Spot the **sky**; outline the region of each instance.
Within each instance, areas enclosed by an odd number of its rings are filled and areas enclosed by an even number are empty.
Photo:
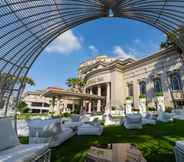
[[[28,74],[28,76],[34,80],[36,84],[35,86],[27,86],[26,90],[39,90],[44,89],[48,87],[59,87],[66,88],[65,82],[68,77],[77,77],[77,68],[79,67],[80,63],[86,60],[94,58],[99,55],[106,55],[110,57],[122,58],[126,58],[130,57],[136,59],[140,59],[144,57],[148,56],[159,50],[159,46],[161,42],[165,40],[165,35],[157,29],[143,23],[132,20],[125,19],[119,18],[104,18],[96,20],[78,26],[62,34],[51,43],[41,54],[33,65]]]

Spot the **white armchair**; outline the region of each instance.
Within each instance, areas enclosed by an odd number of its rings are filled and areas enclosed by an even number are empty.
[[[98,123],[89,122],[87,123],[82,124],[79,128],[78,126],[77,135],[101,135],[103,132],[103,127]]]
[[[176,162],[183,162],[184,160],[184,141],[177,141],[175,147],[174,148],[175,154]]]
[[[173,121],[173,117],[171,113],[161,112],[160,112],[157,118],[158,121],[165,122],[172,122]]]
[[[15,132],[12,126],[11,120],[7,118],[0,118],[0,132],[1,130],[0,137],[0,162],[23,162],[34,161],[32,162],[41,161],[50,162],[50,151],[47,144],[32,144],[24,145],[20,144]]]
[[[148,125],[146,124],[152,125],[156,125],[156,121],[153,117],[152,114],[148,113],[146,113],[144,117],[143,116],[142,121],[143,125]]]
[[[17,135],[20,137],[28,137],[29,136],[29,132],[28,121],[24,120],[17,120]]]
[[[39,120],[41,121],[36,121],[30,122],[29,127],[29,133],[30,131],[29,139],[29,143],[33,144],[44,143],[48,143],[49,145],[49,147],[55,147],[61,144],[73,136],[75,133],[72,129],[63,127],[60,121],[56,120]]]
[[[141,129],[143,124],[142,122],[142,118],[141,114],[129,114],[125,120],[124,123],[125,128],[130,129]]]
[[[183,120],[184,120],[184,109],[177,109],[172,111],[173,117],[174,119]]]

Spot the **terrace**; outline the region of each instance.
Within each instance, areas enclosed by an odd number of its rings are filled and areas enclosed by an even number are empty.
[[[140,113],[132,111],[132,94],[127,97],[125,111],[118,119],[114,120],[111,113],[111,86],[110,82],[102,86],[102,91],[99,87],[88,87],[91,94],[80,94],[61,91],[51,91],[53,100],[56,97],[73,97],[78,99],[91,100],[99,100],[97,109],[100,110],[101,106],[101,101],[104,101],[104,97],[98,95],[106,89],[106,104],[103,109],[105,114],[91,114],[92,103],[88,104],[88,113],[72,114],[71,117],[57,117],[52,114],[47,116],[43,119],[25,120],[21,121],[17,120],[17,107],[24,89],[26,77],[34,62],[46,47],[61,34],[81,24],[94,20],[102,18],[126,18],[142,22],[156,28],[168,36],[169,40],[168,44],[176,49],[182,63],[184,62],[184,31],[183,27],[184,23],[184,1],[180,0],[121,0],[50,0],[4,0],[0,2],[0,105],[1,111],[0,116],[0,162],[26,162],[30,161],[39,162],[60,162],[85,161],[88,150],[94,144],[127,143],[131,143],[136,145],[136,151],[140,150],[138,154],[134,157],[134,162],[139,157],[143,155],[148,162],[184,162],[184,132],[183,128],[184,122],[184,109],[177,110],[177,109],[167,112],[164,102],[164,97],[162,94],[160,84],[161,83],[160,74],[156,74],[153,79],[159,92],[157,98],[157,110],[153,112],[147,112],[145,104],[145,98],[140,98],[141,104]],[[183,90],[171,93],[179,104],[183,105]],[[131,81],[128,86],[130,90],[134,88]],[[93,95],[93,91],[97,91],[97,95]],[[128,150],[131,156],[133,154]]]

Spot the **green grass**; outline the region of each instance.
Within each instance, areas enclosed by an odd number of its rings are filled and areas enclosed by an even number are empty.
[[[52,162],[83,162],[87,151],[92,144],[102,143],[100,144],[109,143],[132,143],[137,145],[137,146],[143,153],[148,162],[175,162],[175,159],[173,151],[173,146],[175,145],[175,141],[180,140],[184,140],[184,121],[177,120],[172,123],[160,123],[154,126],[144,126],[144,128],[140,130],[128,130],[120,126],[106,127],[102,136],[75,136],[60,146],[53,149],[52,152]]]

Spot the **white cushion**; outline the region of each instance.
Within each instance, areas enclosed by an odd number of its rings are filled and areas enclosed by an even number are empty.
[[[28,136],[35,137],[49,137],[59,133],[62,131],[61,127],[61,123],[56,120],[41,120],[39,121],[35,121],[29,122],[29,131],[30,135]]]
[[[177,147],[184,151],[184,141],[176,141],[176,147]]]
[[[83,123],[84,122],[72,122],[68,121],[70,122],[65,122],[64,125],[64,127],[71,128],[73,128],[81,126]]]
[[[164,112],[163,112],[161,113],[160,113],[157,119],[158,121],[165,122],[172,122],[173,120],[172,114]]]
[[[124,123],[125,128],[130,129],[141,129],[142,127],[142,118],[141,114],[129,114],[125,120]]]
[[[29,131],[28,122],[25,120],[17,120],[17,132],[18,136],[28,137],[29,135]]]
[[[0,118],[0,151],[5,150],[5,149],[13,147],[17,145],[18,143],[19,145],[19,142],[15,132],[12,126],[12,123],[10,119],[6,118]]]
[[[47,143],[49,143],[49,147],[55,147],[61,144],[67,140],[68,139],[72,137],[75,133],[74,131],[73,133],[73,130],[69,128],[63,128],[62,131],[57,134],[54,135],[49,137],[44,137],[46,136],[40,137],[29,137],[29,143],[32,144]]]
[[[34,161],[35,158],[43,153],[48,150],[48,145],[46,144],[42,144],[36,145],[38,144],[33,144],[31,145],[18,145],[14,147],[0,152],[0,162],[23,162]]]
[[[103,133],[103,129],[102,126],[96,125],[97,126],[90,124],[84,124],[79,127],[78,128],[77,134],[80,135],[100,135]]]

